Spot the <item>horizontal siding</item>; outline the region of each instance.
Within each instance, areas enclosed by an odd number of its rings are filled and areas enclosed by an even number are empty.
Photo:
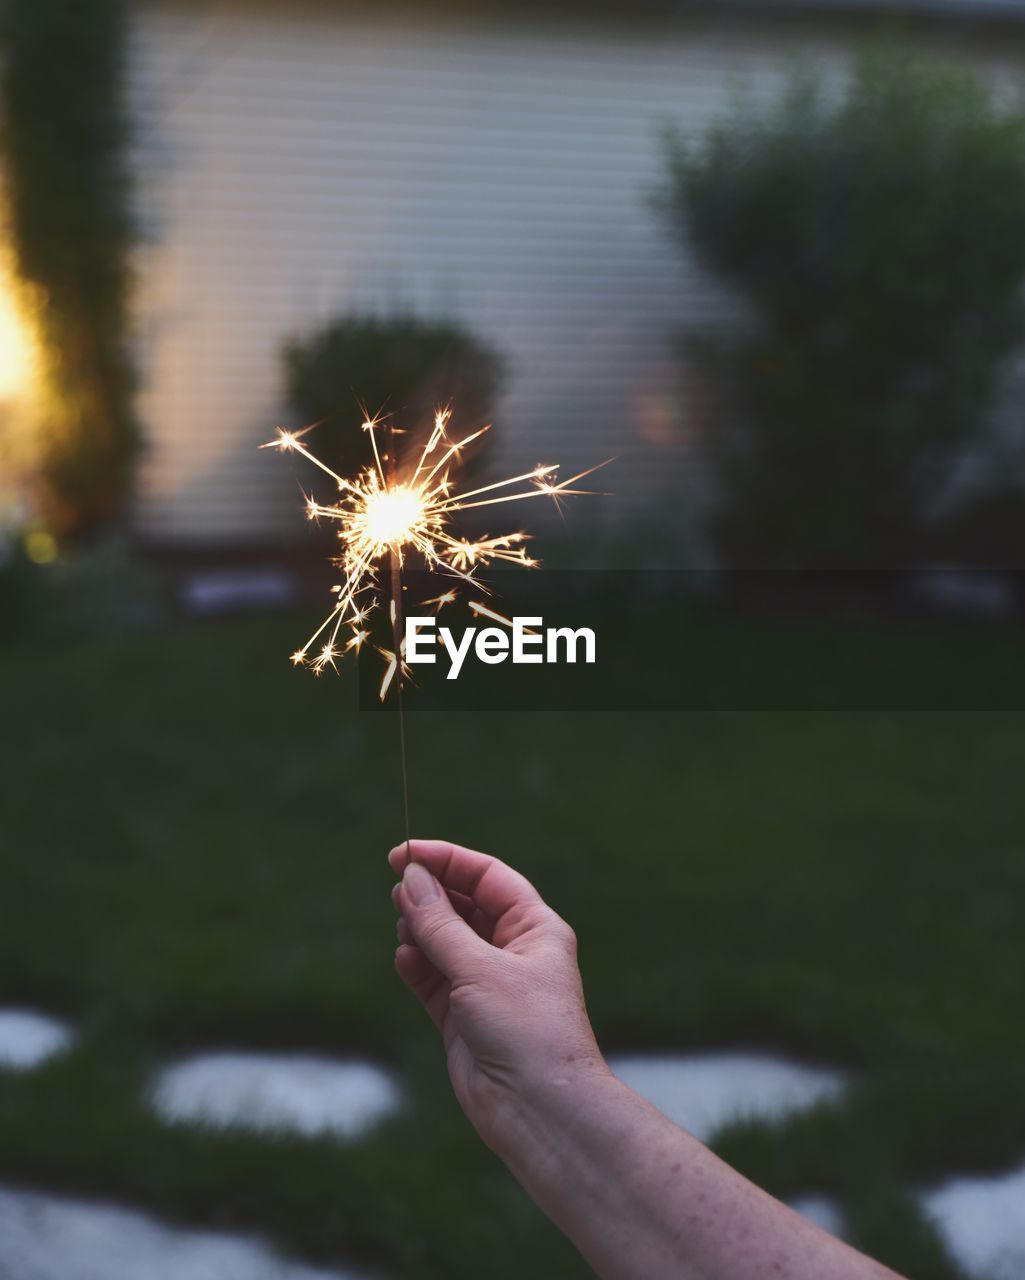
[[[510,379],[498,412],[503,466],[554,458],[575,469],[614,453],[619,458],[609,484],[621,498],[603,509],[627,516],[641,498],[674,490],[696,500],[701,482],[692,447],[694,424],[676,375],[670,337],[682,326],[735,311],[727,297],[670,240],[647,201],[660,172],[658,128],[670,120],[696,136],[743,89],[754,96],[775,94],[797,55],[840,77],[846,48],[825,29],[705,20],[667,28],[534,25],[362,16],[345,8],[228,7],[152,6],[135,11],[130,67],[140,219],[148,237],[139,257],[139,335],[148,444],[137,511],[139,530],[159,540],[287,538],[302,528],[283,463],[255,448],[288,413],[282,402],[280,348],[286,338],[348,308],[405,309],[458,317],[508,356]]]

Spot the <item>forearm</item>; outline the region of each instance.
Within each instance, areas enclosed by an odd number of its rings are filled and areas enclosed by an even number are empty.
[[[586,1015],[572,931],[519,875],[493,858],[446,843],[417,841],[412,850],[429,868],[409,861],[409,851],[396,848],[389,857],[404,876],[395,896],[402,917],[396,967],[424,1004],[444,1038],[453,1087],[469,1118],[538,1204],[567,1235],[604,1280],[894,1280],[893,1274],[833,1239],[745,1180],[613,1076],[602,1060]],[[482,932],[457,911],[453,901],[474,906],[471,921],[480,917]]]
[[[603,1280],[673,1280],[751,1280],[777,1274],[795,1280],[881,1280],[894,1274],[827,1235],[754,1186],[608,1072],[590,1067],[585,1071],[569,1071],[538,1086],[512,1113],[500,1154],[532,1198],[572,1241]]]

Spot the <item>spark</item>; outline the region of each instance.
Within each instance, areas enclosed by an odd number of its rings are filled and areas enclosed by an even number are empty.
[[[540,565],[522,545],[530,536],[523,530],[473,539],[457,536],[451,531],[451,520],[458,512],[546,496],[559,506],[560,497],[597,491],[575,487],[599,467],[592,467],[565,480],[558,480],[558,464],[539,464],[529,471],[466,491],[458,490],[453,476],[467,447],[491,429],[488,425],[453,441],[448,434],[450,409],[437,412],[430,435],[411,468],[404,472],[389,454],[381,455],[377,435],[381,419],[367,415],[361,427],[369,436],[373,461],[352,479],[339,476],[306,445],[305,438],[319,423],[292,432],[278,427],[276,438],[260,447],[298,454],[332,478],[338,490],[337,502],[326,503],[304,494],[307,518],[336,522],[340,552],[334,559],[343,579],[332,588],[335,605],[304,646],[291,654],[291,662],[320,674],[348,652],[359,653],[370,634],[363,625],[382,594],[381,568],[384,561],[403,567],[409,557],[418,557],[428,571],[446,574],[487,593],[474,573],[498,560],[531,569]],[[377,647],[387,666],[378,695],[383,701],[398,671],[402,680],[408,671],[401,652]],[[439,608],[456,600],[456,591],[451,588],[425,603]],[[508,624],[508,620],[475,601],[470,606],[474,612]],[[390,613],[394,622],[397,602],[391,601]],[[391,436],[401,432],[389,425]]]
[[[441,608],[447,605],[455,602],[458,597],[455,590],[450,589],[434,597],[426,599],[421,602],[423,606],[435,606],[435,613],[440,612]]]
[[[468,607],[471,613],[478,617],[485,617],[511,629],[515,626],[513,620],[502,614],[487,607],[479,601],[470,601]],[[540,634],[524,626],[523,634],[534,636]]]

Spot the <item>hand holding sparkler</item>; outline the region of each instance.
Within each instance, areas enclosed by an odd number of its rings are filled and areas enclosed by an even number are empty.
[[[588,1069],[607,1074],[585,1011],[572,930],[541,898],[529,881],[499,860],[446,842],[417,840],[392,850],[388,858],[392,869],[403,877],[391,896],[400,913],[397,972],[419,997],[444,1038],[450,1078],[459,1102],[484,1141],[499,1154],[509,1149],[513,1135],[505,1131],[511,1090],[527,1092],[540,1080],[556,1075],[571,1061],[576,1074]]]
[[[480,1136],[499,1155],[539,1206],[564,1231],[603,1280],[761,1280],[771,1272],[801,1280],[900,1280],[894,1273],[840,1242],[743,1178],[616,1077],[602,1060],[585,1008],[572,929],[547,906],[529,881],[495,858],[444,842],[416,840],[392,850],[388,861],[402,880],[392,892],[400,917],[395,966],[441,1031],[455,1095]]]

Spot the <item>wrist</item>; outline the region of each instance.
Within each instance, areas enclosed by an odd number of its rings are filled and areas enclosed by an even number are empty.
[[[560,1154],[566,1153],[574,1135],[604,1113],[613,1096],[628,1089],[610,1070],[596,1047],[593,1052],[562,1058],[531,1071],[527,1077],[516,1082],[511,1090],[494,1145],[495,1151],[523,1183],[527,1181],[522,1172],[549,1168]]]

